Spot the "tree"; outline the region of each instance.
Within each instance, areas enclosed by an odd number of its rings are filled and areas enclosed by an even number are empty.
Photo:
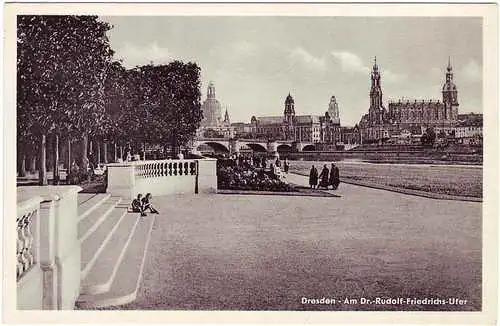
[[[55,158],[58,158],[59,137],[63,135],[69,138],[84,134],[84,140],[88,132],[94,132],[103,127],[104,107],[104,83],[113,52],[110,48],[106,33],[111,27],[108,23],[99,21],[96,16],[18,16],[18,75],[17,106],[19,119],[29,119],[30,133],[40,141],[40,184],[47,184],[45,169],[45,137],[52,134],[54,140]],[[54,166],[54,177],[58,176],[58,161]],[[82,161],[86,159],[86,149],[84,145]]]
[[[433,146],[435,142],[436,138],[436,134],[432,127],[427,127],[421,138],[421,141],[422,145]]]
[[[140,141],[169,146],[174,155],[178,152],[180,146],[186,144],[194,137],[202,119],[200,83],[200,68],[194,63],[184,63],[180,61],[174,61],[166,65],[148,65],[136,68],[132,74],[131,83],[136,87],[131,102],[135,104],[127,114],[132,132]]]

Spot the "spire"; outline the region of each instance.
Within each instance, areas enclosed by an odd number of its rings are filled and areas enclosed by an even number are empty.
[[[227,122],[229,122],[229,116],[227,106],[226,107],[224,121]]]
[[[452,71],[451,60],[450,55],[448,58],[448,62],[447,71],[450,72]]]
[[[374,71],[378,71],[377,60],[375,55],[374,59],[374,63],[373,68]]]

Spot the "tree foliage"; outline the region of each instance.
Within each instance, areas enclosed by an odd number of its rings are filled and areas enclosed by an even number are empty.
[[[429,146],[433,146],[435,142],[436,138],[436,134],[433,128],[429,127],[427,127],[421,138],[421,143],[424,145]]]
[[[122,125],[126,126],[127,134],[133,139],[154,144],[168,145],[174,150],[186,143],[193,138],[202,118],[200,99],[201,99],[200,86],[200,69],[195,63],[184,63],[180,61],[174,61],[166,65],[145,65],[132,70],[128,74],[128,89],[127,110],[122,116]]]
[[[18,16],[17,63],[17,104],[19,120],[23,120],[21,124],[27,125],[32,134],[58,132],[74,135],[78,135],[85,131],[97,131],[103,126],[104,114],[104,83],[113,53],[105,33],[112,27],[108,23],[99,21],[96,16],[38,16]]]

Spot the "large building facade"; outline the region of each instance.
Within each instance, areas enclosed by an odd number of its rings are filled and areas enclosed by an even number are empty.
[[[375,58],[371,74],[370,105],[368,113],[363,116],[359,124],[361,132],[361,142],[366,143],[381,142],[402,134],[410,133],[415,135],[420,134],[428,127],[443,128],[452,128],[457,124],[458,114],[458,92],[453,80],[453,73],[451,63],[448,62],[447,70],[444,84],[442,88],[442,100],[405,100],[391,101],[387,110],[383,103],[383,96],[381,82],[381,74]]]
[[[253,138],[259,138],[295,141],[305,141],[315,143],[322,142],[327,135],[332,139],[337,138],[333,135],[333,131],[336,127],[338,131],[340,124],[338,108],[335,101],[335,97],[332,97],[333,101],[330,106],[331,109],[326,113],[324,117],[319,115],[296,115],[295,106],[295,101],[289,93],[284,102],[284,110],[282,116],[270,116],[258,117],[252,116],[250,124],[250,132]]]

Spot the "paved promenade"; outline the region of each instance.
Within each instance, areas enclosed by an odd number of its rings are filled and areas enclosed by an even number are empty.
[[[156,219],[146,262],[143,282],[137,301],[122,308],[132,309],[313,310],[480,310],[481,303],[481,203],[436,200],[345,184],[336,191],[342,198],[328,197],[256,196],[236,195],[201,195],[153,198],[162,213]],[[365,305],[344,302],[345,298],[359,299],[381,297],[463,299],[467,304],[427,305],[423,304]],[[342,302],[332,305],[301,304],[302,298],[334,298]],[[295,175],[288,175],[290,182],[303,183],[306,178]]]

